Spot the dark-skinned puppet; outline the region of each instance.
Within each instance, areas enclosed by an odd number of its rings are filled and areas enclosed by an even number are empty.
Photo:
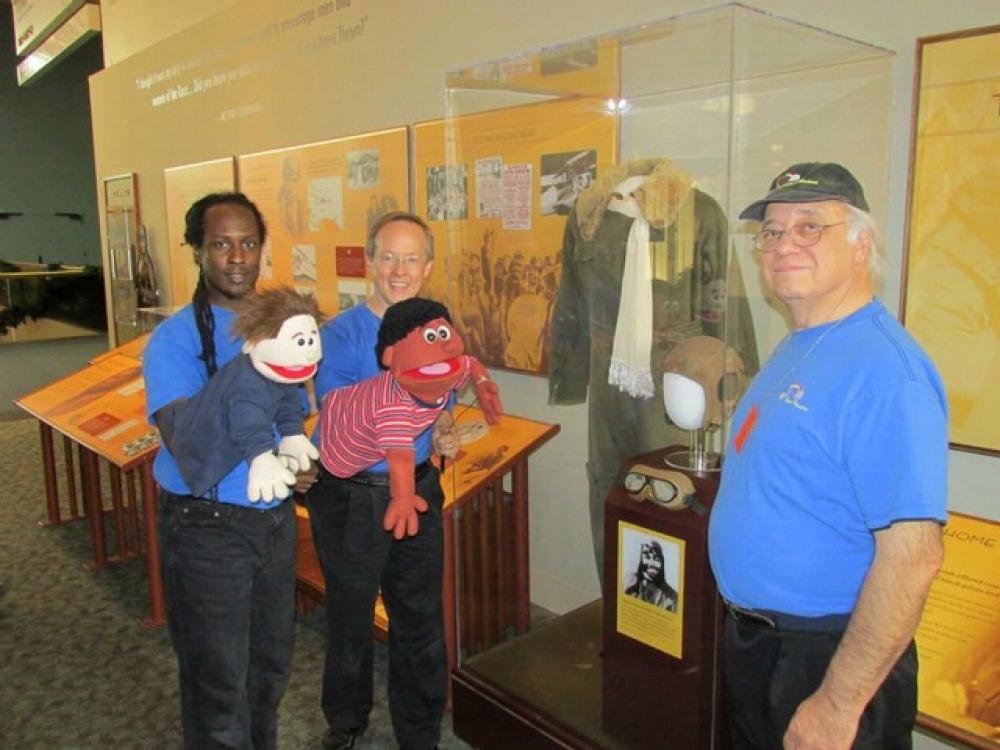
[[[453,326],[447,308],[438,302],[422,298],[411,298],[390,306],[382,319],[376,349],[378,361],[386,371],[368,380],[329,392],[322,403],[320,458],[326,470],[338,477],[350,477],[385,459],[388,465],[390,501],[382,525],[398,539],[416,534],[419,526],[418,513],[428,510],[426,501],[415,493],[413,439],[432,426],[449,403],[452,394],[471,381],[488,423],[497,424],[502,413],[498,387],[477,359],[466,354],[462,337]]]
[[[322,354],[318,326],[321,316],[314,298],[284,286],[252,293],[240,301],[230,334],[244,339],[243,352],[218,371],[197,395],[171,403],[157,413],[157,425],[164,443],[168,446],[192,495],[205,496],[241,459],[249,462],[248,497],[253,502],[287,498],[295,481],[294,471],[309,469],[310,461],[318,459],[318,452],[304,432],[302,398],[298,385],[314,375]],[[275,432],[280,438],[275,452]]]

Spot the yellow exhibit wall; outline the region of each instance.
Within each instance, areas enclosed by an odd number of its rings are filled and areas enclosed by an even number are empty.
[[[264,284],[286,284],[314,293],[324,313],[330,316],[363,300],[366,295],[363,250],[369,227],[384,213],[408,208],[408,161],[406,128],[398,128],[381,132],[240,156],[238,160],[238,187],[255,202],[268,222],[268,236],[261,274]]]
[[[916,135],[907,281],[905,325],[929,352],[941,371],[948,392],[951,442],[1000,454],[1000,399],[995,395],[1000,373],[1000,255],[995,238],[1000,211],[1000,27],[994,33],[944,40],[923,46]]]
[[[202,163],[175,167],[164,170],[165,205],[167,225],[167,259],[170,271],[170,287],[174,300],[187,300],[191,298],[198,281],[198,266],[194,261],[192,249],[185,244],[184,235],[186,226],[185,215],[188,208],[194,201],[208,193],[231,191],[236,187],[233,158],[227,157]]]
[[[131,172],[138,175],[141,210],[161,279],[167,277],[169,250],[163,169],[346,137],[439,119],[444,117],[446,73],[494,59],[715,5],[703,0],[636,0],[610,4],[601,0],[474,0],[244,0],[235,9],[225,0],[202,0],[192,28],[164,24],[173,34],[140,51],[126,39],[130,24],[159,24],[173,6],[185,13],[189,0],[119,0],[105,8],[128,6],[133,19],[105,26],[105,48],[115,50],[108,68],[90,79],[96,167],[95,179]],[[562,612],[593,599],[600,593],[590,541],[585,464],[588,425],[585,406],[549,407],[545,378],[496,371],[508,411],[563,425],[561,433],[531,459],[531,580],[533,601]],[[792,0],[761,0],[752,3],[763,10],[895,51],[886,236],[890,264],[885,299],[891,310],[898,305],[913,95],[914,47],[918,37],[997,23],[996,0],[912,0],[902,14],[896,0],[822,0],[813,4]],[[951,508],[980,516],[995,517],[1000,468],[995,459],[952,452]],[[163,304],[185,302],[183,293],[167,288]],[[148,26],[135,39],[155,38]],[[794,110],[795,101],[780,104]]]

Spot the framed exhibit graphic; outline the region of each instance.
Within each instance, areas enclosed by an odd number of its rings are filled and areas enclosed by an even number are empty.
[[[136,325],[137,296],[136,291],[136,256],[139,233],[139,208],[136,175],[132,173],[103,178],[104,189],[105,223],[107,250],[106,257],[111,273],[112,289],[111,293],[112,315],[115,326],[115,341],[120,344],[134,337],[130,332]]]
[[[164,189],[167,217],[168,249],[171,299],[174,305],[186,304],[191,298],[197,283],[198,268],[193,259],[193,249],[184,244],[185,217],[186,211],[194,201],[209,193],[235,190],[236,183],[233,157],[226,157],[221,159],[164,169]]]
[[[548,325],[559,283],[561,249],[566,219],[578,194],[595,180],[599,170],[614,163],[616,156],[616,118],[602,98],[584,97],[534,104],[453,118],[448,129],[442,120],[417,124],[414,129],[416,211],[429,219],[440,256],[429,280],[428,294],[447,301],[470,351],[487,365],[541,374],[546,372]]]
[[[388,130],[238,157],[238,185],[270,220],[261,271],[262,284],[285,283],[315,294],[323,311],[330,316],[365,299],[367,287],[363,250],[369,226],[384,212],[408,209],[408,148],[406,127]]]
[[[632,638],[678,659],[682,659],[684,598],[683,594],[685,543],[682,539],[659,533],[621,520],[618,525],[619,545],[616,606],[618,632]]]
[[[921,39],[918,43],[917,104],[914,132],[906,267],[901,316],[906,326],[929,352],[945,380],[950,410],[950,439],[953,447],[1000,456],[1000,400],[994,394],[1000,376],[1000,252],[994,235],[1000,210],[1000,56],[1000,25],[995,27]]]
[[[919,724],[970,746],[980,748],[1000,748],[1000,523],[957,513],[951,513],[944,531],[945,560],[932,586],[916,637],[919,654]]]

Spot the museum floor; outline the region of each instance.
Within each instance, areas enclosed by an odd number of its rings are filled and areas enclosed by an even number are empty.
[[[138,621],[148,610],[142,560],[91,573],[83,567],[91,557],[85,521],[46,529],[36,523],[45,514],[37,424],[32,418],[0,422],[0,474],[6,482],[0,502],[0,579],[7,587],[0,604],[0,748],[60,750],[173,750],[181,746],[174,658],[165,628],[144,629]],[[319,608],[298,622],[292,681],[280,708],[279,746],[285,750],[316,749],[325,726],[319,707],[324,611]],[[385,695],[386,651],[379,643],[376,652],[376,693],[371,728],[356,748],[394,748]],[[441,748],[468,748],[451,733],[451,717],[446,715]]]

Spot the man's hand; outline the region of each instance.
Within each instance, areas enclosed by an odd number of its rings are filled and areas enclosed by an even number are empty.
[[[437,454],[450,460],[455,458],[459,449],[459,440],[453,429],[455,424],[453,414],[449,411],[443,411],[439,416],[434,425],[432,435],[432,442],[434,450]]]
[[[295,479],[294,491],[299,494],[306,494],[318,480],[319,467],[318,464],[313,464],[309,469],[296,472]]]
[[[849,750],[857,732],[860,715],[853,712],[839,710],[828,698],[821,688],[801,703],[793,716],[783,739],[783,750]]]
[[[928,591],[943,558],[941,525],[934,521],[899,521],[875,533],[875,554],[847,628],[831,660],[819,689],[800,704],[784,736],[784,750],[831,750],[850,747],[866,707],[910,642],[918,625]]]

